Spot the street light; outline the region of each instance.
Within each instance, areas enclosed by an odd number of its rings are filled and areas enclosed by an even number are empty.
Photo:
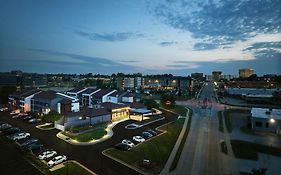
[[[271,118],[270,121],[270,123],[275,123],[275,119],[273,118]]]

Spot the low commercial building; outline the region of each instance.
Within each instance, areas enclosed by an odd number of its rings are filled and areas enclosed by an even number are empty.
[[[121,120],[127,118],[129,118],[129,112],[130,106],[126,104],[117,103],[119,104],[107,102],[105,103],[103,103],[99,106],[102,106],[100,107],[106,109],[110,111],[112,115],[112,121],[116,121]]]
[[[259,108],[252,108],[251,111],[251,121],[252,129],[259,131],[273,132],[279,134],[281,134],[281,109],[277,109]]]
[[[64,114],[62,118],[58,121],[55,122],[55,128],[56,128],[63,131],[68,129],[72,127],[75,127],[89,125],[94,125],[102,123],[106,123],[111,121],[111,113],[109,110],[102,108],[98,109],[92,108],[86,108],[88,107],[81,109],[81,111],[76,112],[72,112]]]

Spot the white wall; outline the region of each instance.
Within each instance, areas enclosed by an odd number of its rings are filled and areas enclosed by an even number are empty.
[[[79,102],[72,102],[71,107],[71,111],[74,112],[78,112],[80,109]]]
[[[116,103],[118,103],[118,97],[116,97],[108,96],[107,102]]]
[[[133,103],[133,97],[122,97],[122,102],[126,102]]]

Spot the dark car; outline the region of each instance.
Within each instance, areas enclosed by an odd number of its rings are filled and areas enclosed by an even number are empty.
[[[140,167],[142,167],[146,169],[149,169],[154,167],[154,164],[152,163],[151,162],[149,159],[143,159],[140,163]]]
[[[38,142],[38,139],[34,138],[30,138],[28,139],[24,142],[20,144],[22,147],[25,147],[31,144]]]
[[[148,132],[143,132],[142,135],[143,138],[147,140],[148,139],[154,136]]]
[[[156,134],[158,133],[153,130],[150,129],[145,132],[148,132],[154,136],[158,135]]]
[[[5,135],[10,135],[15,134],[21,131],[19,128],[12,128],[14,127],[10,128],[6,130],[5,129],[2,133]]]
[[[130,147],[129,145],[123,143],[119,143],[114,146],[117,150],[118,149],[124,151],[128,150]]]
[[[5,123],[0,126],[0,131],[2,131],[6,130],[10,128],[12,128],[12,126],[8,124]]]
[[[22,118],[22,120],[27,121],[33,118],[32,116],[26,116]]]
[[[40,150],[43,148],[43,144],[36,142],[31,144],[30,144],[24,147],[22,148],[24,148],[31,151]]]

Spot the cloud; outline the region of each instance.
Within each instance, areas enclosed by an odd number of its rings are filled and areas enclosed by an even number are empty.
[[[141,61],[133,60],[118,60],[118,62],[125,63],[137,63]]]
[[[216,49],[219,47],[217,45],[210,43],[197,43],[193,46],[193,50],[211,50]]]
[[[166,65],[166,67],[176,69],[180,69],[184,68],[189,69],[195,69],[200,67],[201,66],[197,63],[188,61],[173,61],[173,63],[169,65]]]
[[[93,72],[107,74],[118,72],[122,70],[122,71],[127,72],[133,72],[139,70],[139,68],[131,65],[126,65],[118,62],[111,59],[106,58],[102,58],[87,56],[76,54],[60,52],[50,50],[38,49],[29,49],[27,50],[36,53],[37,53],[45,59],[33,59],[25,58],[23,61],[30,64],[45,65],[45,66],[46,67],[42,66],[42,70],[47,69],[56,69],[60,71],[69,72],[79,72],[77,73],[86,72]],[[22,60],[17,60],[20,61]]]
[[[111,33],[91,33],[80,31],[75,31],[74,33],[79,36],[90,40],[103,41],[111,42],[124,41],[130,39],[132,39],[144,37],[144,34],[138,33],[127,32]]]
[[[163,47],[174,45],[179,43],[175,41],[163,41],[165,42],[160,42],[159,45]]]
[[[191,32],[194,38],[200,38],[219,46],[224,45],[228,45],[240,41],[244,41],[255,36],[259,33],[281,33],[281,0],[263,0],[247,1],[241,0],[237,1],[229,0],[213,0],[209,1],[201,0],[191,0],[187,1],[183,0],[173,1],[168,1],[156,1],[159,3],[152,3],[151,7],[155,16],[161,21],[168,25],[181,30]]]
[[[276,49],[274,48],[279,49],[281,49],[281,41],[279,42],[258,42],[253,44],[249,47],[245,48],[244,51],[249,50],[260,49],[264,48],[269,49]]]

